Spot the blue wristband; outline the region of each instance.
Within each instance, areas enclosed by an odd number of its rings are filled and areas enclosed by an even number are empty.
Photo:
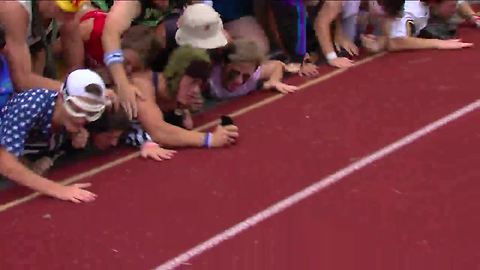
[[[120,63],[124,62],[124,58],[123,51],[121,50],[117,50],[107,53],[105,53],[103,61],[104,60],[104,65],[108,66],[115,63]]]
[[[204,142],[203,147],[207,148],[211,148],[212,141],[213,137],[213,134],[209,132],[205,134]]]

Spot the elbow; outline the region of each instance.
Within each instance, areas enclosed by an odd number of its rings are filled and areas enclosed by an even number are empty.
[[[20,92],[24,91],[29,90],[30,86],[29,80],[30,78],[31,72],[30,72],[23,70],[15,70],[11,73],[13,84],[14,84],[14,88],[16,92]]]

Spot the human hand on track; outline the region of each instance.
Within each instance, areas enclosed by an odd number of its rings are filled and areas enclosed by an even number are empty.
[[[78,183],[68,186],[64,186],[59,184],[52,192],[46,193],[48,195],[61,200],[75,202],[73,203],[91,202],[96,199],[97,195],[84,189],[91,186],[91,183]]]
[[[213,133],[212,145],[210,146],[215,147],[223,147],[235,144],[239,137],[239,134],[238,127],[234,125],[223,126],[219,125]]]
[[[299,89],[298,86],[289,85],[281,82],[279,81],[268,81],[264,83],[264,88],[267,89],[274,89],[278,91],[283,94],[293,93]]]
[[[304,76],[311,77],[319,75],[318,68],[315,64],[309,63],[303,63],[300,67],[300,69],[298,73],[300,76]]]
[[[347,58],[343,57],[338,57],[334,59],[329,61],[328,63],[332,66],[339,68],[346,68],[354,66],[354,61],[351,60]]]
[[[156,161],[170,160],[177,152],[177,151],[165,149],[161,147],[157,144],[153,142],[147,142],[142,145],[141,152],[141,156],[146,159],[150,158]]]
[[[437,40],[437,48],[440,49],[461,49],[466,48],[473,47],[474,44],[472,43],[466,43],[461,41],[463,40],[459,39],[450,39],[448,40]]]

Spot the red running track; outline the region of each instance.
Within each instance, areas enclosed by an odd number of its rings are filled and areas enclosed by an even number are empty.
[[[236,118],[243,133],[238,146],[228,149],[208,151],[198,150],[183,151],[171,162],[159,164],[136,159],[87,179],[94,182],[93,191],[101,195],[95,203],[79,206],[42,198],[0,213],[0,269],[7,269],[142,269],[154,267],[314,182],[364,156],[476,100],[479,95],[474,87],[480,83],[480,74],[473,68],[478,62],[478,48],[466,51],[401,53],[384,57],[349,71],[322,83]],[[434,256],[423,256],[412,243],[419,239],[437,255],[464,242],[456,239],[447,217],[457,218],[469,236],[474,234],[467,214],[478,212],[474,201],[459,208],[462,201],[449,201],[449,194],[463,178],[453,175],[449,181],[434,187],[431,193],[410,193],[412,186],[426,189],[435,184],[434,175],[444,175],[455,170],[473,172],[470,161],[444,168],[439,154],[411,154],[406,147],[404,152],[390,158],[398,163],[388,164],[390,157],[352,176],[353,181],[346,181],[325,191],[234,239],[193,260],[186,269],[277,269],[317,269],[322,266],[331,269],[365,269],[381,267],[383,259],[393,269],[432,269]],[[408,174],[409,169],[425,172],[411,175],[412,179],[394,187],[399,191],[414,195],[401,196],[403,204],[394,202],[398,193],[391,191],[387,196],[384,178],[391,184]],[[472,133],[475,113],[435,134],[446,140],[442,133],[468,120],[467,124],[459,126],[459,135]],[[474,249],[458,248],[457,261],[467,266],[474,265]],[[473,142],[466,150],[460,143],[457,147],[468,157],[478,141],[465,136]],[[454,161],[455,148],[445,147],[443,151]],[[425,147],[435,139],[433,135],[417,143]],[[424,210],[417,212],[395,208],[404,205]],[[451,232],[446,238],[437,238],[444,227]],[[480,42],[480,37],[465,32],[466,37]],[[258,240],[259,249],[251,248],[251,239]],[[438,220],[439,224],[423,222],[419,218]],[[467,191],[473,192],[476,186],[472,184]],[[394,250],[384,255],[381,250]]]

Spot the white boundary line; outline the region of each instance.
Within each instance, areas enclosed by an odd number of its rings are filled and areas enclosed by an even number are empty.
[[[157,270],[164,270],[173,269],[187,262],[193,258],[218,245],[234,237],[244,231],[262,222],[287,209],[332,185],[338,182],[357,171],[383,158],[421,138],[438,129],[454,121],[471,112],[480,108],[480,99],[434,122],[369,155],[320,180],[298,192],[291,195],[256,214],[220,233],[190,249],[170,260],[155,268]]]

